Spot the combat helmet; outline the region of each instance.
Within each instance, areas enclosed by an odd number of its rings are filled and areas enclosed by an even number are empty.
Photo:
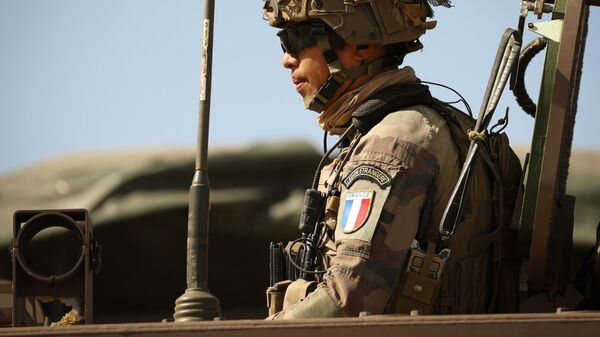
[[[316,40],[328,64],[330,76],[314,97],[305,97],[305,106],[318,112],[322,111],[341,84],[347,79],[354,79],[366,74],[373,75],[392,65],[400,65],[407,53],[421,49],[422,45],[418,39],[426,30],[435,28],[436,21],[426,21],[433,16],[431,5],[450,7],[450,0],[264,0],[264,16],[270,25],[282,29],[278,34],[282,40],[282,45],[285,51],[295,43],[300,50]],[[343,69],[333,49],[343,47],[344,41],[355,44],[358,48],[371,44],[386,46],[391,46],[389,54],[382,58],[348,69]],[[309,32],[313,39],[302,42],[294,38]]]

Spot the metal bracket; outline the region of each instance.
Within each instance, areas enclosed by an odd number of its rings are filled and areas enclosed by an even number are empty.
[[[541,19],[544,13],[553,13],[553,6],[550,4],[546,4],[544,0],[528,1],[526,0],[521,2],[520,16],[525,17],[530,12],[532,12],[538,17],[536,18]]]
[[[556,19],[550,21],[534,23],[530,23],[528,26],[529,30],[537,34],[554,41],[560,44],[561,40],[561,37],[563,25],[563,19]]]

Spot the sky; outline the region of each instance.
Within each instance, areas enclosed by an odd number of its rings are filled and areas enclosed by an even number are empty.
[[[138,149],[195,147],[197,131],[203,12],[204,0],[0,0],[0,174],[11,172],[38,162],[72,153],[121,149]],[[316,114],[305,109],[290,80],[290,72],[281,66],[282,52],[274,30],[262,18],[262,0],[224,0],[216,1],[215,14],[212,102],[210,121],[210,148],[289,140],[306,140],[318,146],[322,142],[323,132],[316,126]],[[408,56],[404,63],[413,67],[422,80],[439,82],[454,87],[466,97],[474,111],[478,111],[499,40],[505,28],[516,26],[520,0],[485,1],[477,0],[453,0],[454,8],[437,7],[434,14],[439,26],[422,37],[424,49]],[[600,117],[595,107],[600,80],[600,65],[592,61],[600,58],[600,30],[600,9],[592,7],[574,140],[574,148],[600,149],[600,143],[596,137]],[[497,111],[510,107],[510,124],[507,130],[513,144],[530,144],[534,121],[518,108],[510,92],[505,92]],[[542,59],[540,55],[527,70],[527,84],[530,93],[537,101]],[[455,100],[453,94],[434,88],[434,95],[446,100]],[[534,33],[526,33],[526,43],[536,37]],[[529,22],[538,20],[530,14]]]

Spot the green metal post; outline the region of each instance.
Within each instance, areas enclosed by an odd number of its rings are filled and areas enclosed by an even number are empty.
[[[559,41],[549,40],[532,142],[530,166],[529,166],[522,210],[520,245],[523,249],[529,247],[528,285],[530,293],[547,292],[551,294],[563,291],[567,281],[570,254],[572,242],[574,197],[565,195],[578,95],[589,12],[588,4],[583,0],[556,0],[552,18],[561,28]]]

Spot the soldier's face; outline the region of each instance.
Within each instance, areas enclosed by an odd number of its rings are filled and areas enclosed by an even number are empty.
[[[303,97],[314,96],[325,82],[329,76],[329,71],[325,60],[319,47],[316,45],[306,48],[296,55],[292,55],[286,52],[283,58],[283,66],[291,71],[292,82],[295,86],[296,91]]]
[[[292,82],[295,86],[297,92],[304,98],[316,95],[321,86],[325,83],[330,74],[327,64],[320,48],[318,44],[304,49],[296,55],[292,55],[287,52],[284,53],[283,62],[284,67],[291,70]],[[360,64],[366,59],[362,51],[357,51],[355,46],[347,43],[343,48],[334,50],[341,64],[344,69],[350,69]],[[335,95],[330,99],[329,104],[333,102],[342,94],[348,90],[353,89],[365,83],[366,77],[363,78],[359,78],[354,80],[345,80],[337,91]]]

